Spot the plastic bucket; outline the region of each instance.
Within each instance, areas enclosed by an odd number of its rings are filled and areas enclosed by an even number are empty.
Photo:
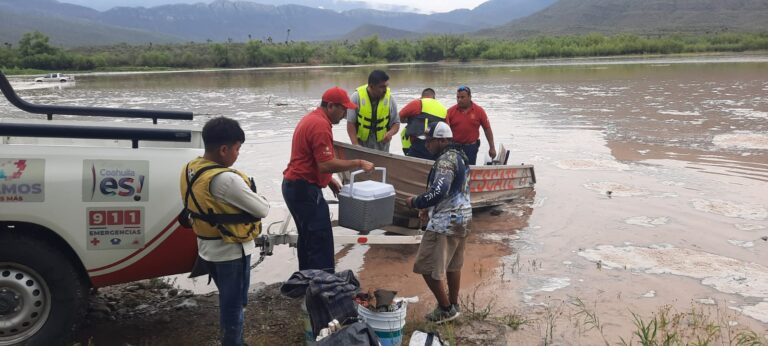
[[[316,341],[314,335],[312,328],[310,317],[308,311],[306,307],[305,301],[302,301],[301,307],[302,311],[302,316],[304,333],[305,337],[305,345],[310,345],[311,343]]]
[[[399,346],[402,341],[403,330],[406,323],[406,317],[407,303],[403,302],[401,306],[398,310],[391,312],[373,312],[364,307],[357,305],[358,313],[363,319],[372,329],[380,340],[381,346]]]

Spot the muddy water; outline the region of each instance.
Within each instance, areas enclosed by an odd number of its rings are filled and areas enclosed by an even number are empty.
[[[518,312],[535,321],[510,337],[526,344],[539,342],[552,323],[554,341],[563,344],[593,344],[603,337],[578,325],[571,303],[576,296],[599,311],[606,338],[612,343],[631,336],[632,312],[648,316],[666,304],[684,312],[693,308],[713,310],[727,322],[768,334],[768,242],[760,238],[768,236],[768,62],[766,56],[740,56],[629,60],[571,60],[532,64],[388,66],[393,94],[401,107],[426,87],[433,87],[446,106],[454,104],[454,91],[458,85],[471,85],[476,102],[486,108],[498,142],[512,149],[510,162],[535,164],[538,185],[527,201],[501,207],[499,212],[478,213],[466,253],[467,257],[462,279],[463,293],[476,293],[476,304],[491,303],[496,314]],[[335,84],[351,90],[364,82],[371,67],[356,67],[129,75],[82,76],[74,87],[20,91],[31,102],[194,110],[197,126],[215,115],[236,117],[246,129],[247,140],[237,165],[256,177],[261,192],[269,196],[274,209],[266,223],[282,220],[287,213],[278,188],[287,161],[292,131],[299,118],[316,105],[323,90]],[[410,272],[417,246],[341,246],[337,248],[338,269],[355,269],[365,287],[387,287],[426,300],[411,314],[420,314],[433,304],[422,279]],[[279,282],[297,267],[294,248],[281,247],[252,273],[254,282]],[[179,278],[179,284],[203,292],[213,288]],[[333,129],[336,139],[348,141],[343,123]],[[399,142],[390,149],[400,153]]]

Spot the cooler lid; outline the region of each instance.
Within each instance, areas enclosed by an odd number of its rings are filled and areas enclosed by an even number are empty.
[[[396,194],[393,185],[375,181],[363,181],[361,182],[356,182],[352,185],[348,184],[343,186],[340,193],[343,195],[357,199],[375,199],[387,197]],[[350,195],[350,186],[353,186],[352,192]]]

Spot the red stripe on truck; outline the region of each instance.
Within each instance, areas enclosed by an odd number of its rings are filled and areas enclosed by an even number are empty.
[[[90,272],[106,269],[117,265],[126,261],[142,252],[165,233],[170,230],[171,234],[165,239],[153,250],[134,263],[120,270],[110,273],[91,277],[91,281],[94,287],[99,287],[157,277],[188,272],[192,270],[197,254],[197,246],[196,237],[193,231],[179,225],[175,220],[159,234],[141,249],[121,260],[106,266],[88,270]]]

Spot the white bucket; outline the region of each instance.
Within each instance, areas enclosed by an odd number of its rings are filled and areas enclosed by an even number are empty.
[[[302,317],[304,336],[305,341],[304,345],[310,345],[311,343],[316,341],[314,335],[310,318],[308,311],[306,307],[306,301],[302,299],[301,310],[302,308]]]
[[[380,340],[380,346],[399,346],[402,341],[403,330],[406,323],[406,317],[407,303],[403,302],[401,306],[398,310],[391,312],[373,312],[364,307],[357,305],[358,313],[362,318],[373,330]]]

